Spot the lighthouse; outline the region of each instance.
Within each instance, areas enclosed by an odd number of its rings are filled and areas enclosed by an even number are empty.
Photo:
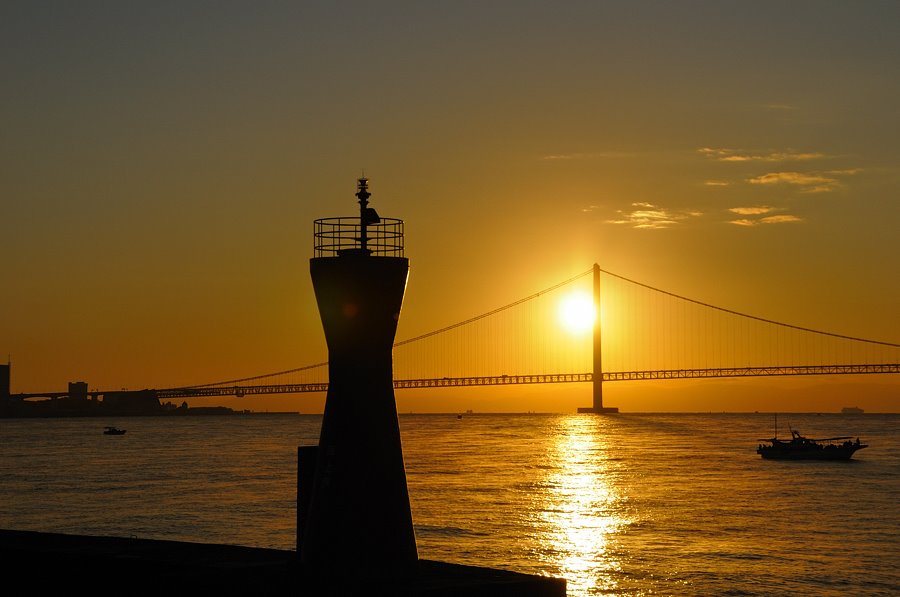
[[[412,569],[418,558],[409,499],[393,385],[392,350],[409,272],[408,259],[404,256],[402,219],[382,218],[369,205],[369,181],[365,177],[357,179],[358,216],[319,219],[314,222],[314,256],[310,261],[310,272],[328,349],[329,384],[309,495],[305,502],[303,534],[298,543],[301,563],[313,570],[332,570],[352,562],[353,566],[388,573]]]

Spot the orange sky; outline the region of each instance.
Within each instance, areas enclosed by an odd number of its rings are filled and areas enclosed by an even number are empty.
[[[91,2],[62,5],[18,3],[0,8],[0,44],[4,57],[0,243],[6,269],[0,303],[0,353],[12,355],[12,392],[59,389],[78,379],[100,388],[164,387],[209,382],[287,369],[325,360],[325,347],[308,273],[314,218],[353,214],[355,179],[364,170],[371,182],[372,204],[382,216],[404,218],[411,270],[398,339],[417,335],[509,303],[590,268],[592,264],[685,296],[779,321],[887,342],[900,342],[900,201],[900,5],[829,2],[679,3],[344,3],[316,6],[273,3],[110,6]],[[865,378],[754,381],[751,386],[673,381],[671,386],[609,387],[609,402],[627,410],[835,410],[848,401],[871,410],[898,410],[900,382],[889,375]],[[459,409],[568,411],[590,398],[587,385],[481,391],[397,396],[401,411]],[[321,395],[250,402],[251,407],[309,411]],[[722,388],[732,399],[711,399]],[[767,396],[790,396],[790,406]]]

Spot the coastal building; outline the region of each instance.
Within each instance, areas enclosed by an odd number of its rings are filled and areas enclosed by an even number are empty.
[[[75,401],[79,400],[86,401],[88,398],[88,384],[82,381],[68,382],[68,396],[70,400]]]
[[[9,401],[10,397],[10,374],[11,364],[9,363],[0,366],[0,402],[4,403]]]
[[[103,403],[104,411],[110,414],[157,414],[161,412],[162,408],[155,390],[146,389],[138,391],[128,391],[107,393],[103,395]]]

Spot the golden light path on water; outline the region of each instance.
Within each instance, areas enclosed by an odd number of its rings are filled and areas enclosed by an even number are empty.
[[[559,570],[558,575],[567,579],[568,595],[604,594],[616,591],[615,573],[621,571],[621,563],[616,557],[614,547],[620,534],[629,522],[624,516],[626,498],[615,484],[615,472],[610,467],[610,447],[604,439],[603,418],[594,416],[571,416],[562,418],[550,456],[553,463],[548,481],[547,502],[541,510],[542,523],[547,530],[544,551]]]

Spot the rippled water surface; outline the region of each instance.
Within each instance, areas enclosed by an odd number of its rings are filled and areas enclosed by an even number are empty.
[[[566,578],[570,595],[797,595],[897,595],[900,585],[900,415],[780,415],[783,435],[789,424],[809,436],[853,435],[870,445],[848,462],[766,462],[754,453],[759,439],[773,434],[771,414],[467,415],[460,419],[455,415],[400,415],[405,460],[420,557]],[[173,418],[0,420],[0,528],[151,538],[294,549],[296,512],[296,446],[316,443],[321,418],[316,416],[232,416]],[[125,436],[103,436],[105,424],[127,428]]]

